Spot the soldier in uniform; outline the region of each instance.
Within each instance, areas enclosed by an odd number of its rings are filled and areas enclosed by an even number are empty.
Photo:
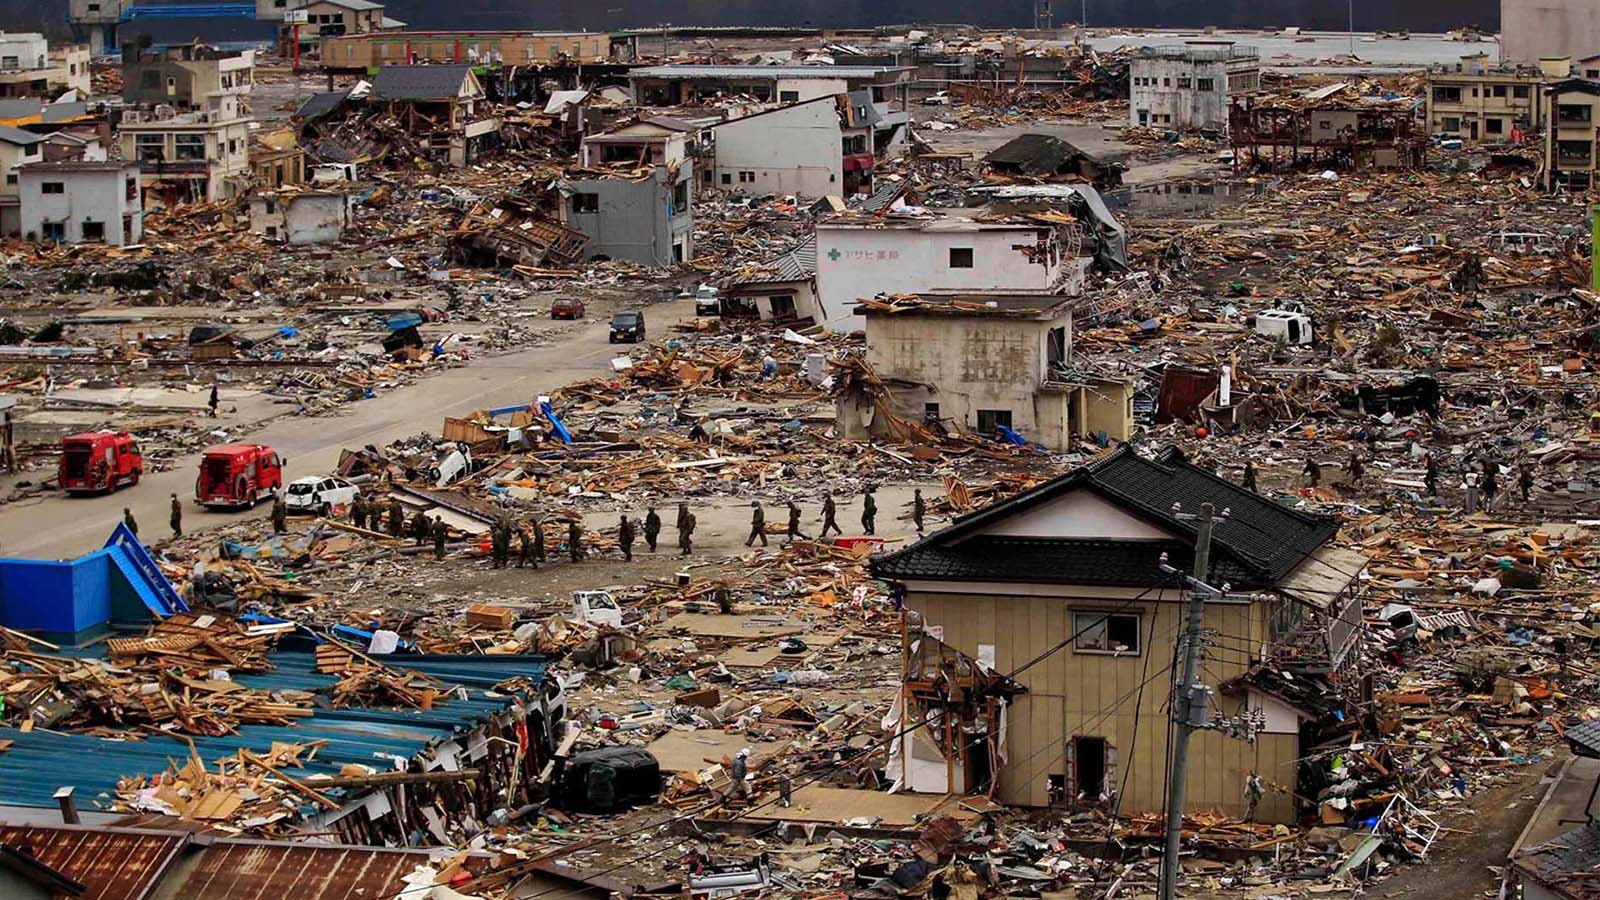
[[[1247,460],[1243,473],[1243,486],[1248,490],[1252,492],[1258,492],[1258,486],[1257,473],[1252,461]]]
[[[788,516],[786,536],[786,541],[792,541],[804,538],[800,531],[801,510],[791,499],[788,503]]]
[[[914,524],[919,535],[923,534],[925,530],[924,523],[926,512],[926,505],[920,488],[914,490],[912,514]]]
[[[176,494],[172,492],[171,497],[171,509],[169,522],[173,535],[174,540],[182,536],[182,506]]]
[[[518,569],[531,565],[533,569],[538,569],[538,563],[534,556],[533,542],[526,528],[519,526],[516,530],[519,547]]]
[[[274,497],[270,515],[271,524],[274,534],[283,534],[287,532],[286,519],[287,512],[284,499],[281,494]]]
[[[681,556],[688,556],[692,551],[692,538],[696,523],[696,517],[691,513],[685,515],[680,521],[678,527]]]
[[[130,532],[136,537],[138,536],[138,524],[130,509],[126,507],[123,510],[123,522]]]
[[[864,493],[861,519],[864,535],[875,535],[875,524],[876,506],[873,489],[869,487]]]
[[[619,524],[619,544],[626,561],[632,562],[632,550],[635,534],[633,524],[624,512],[621,516]]]
[[[403,536],[405,524],[404,511],[403,507],[398,499],[391,499],[388,512],[388,530],[391,537],[399,538]]]
[[[841,535],[842,531],[836,521],[836,504],[831,495],[825,495],[822,511],[823,515],[823,522],[820,537],[827,538],[830,528],[835,535]]]
[[[567,538],[571,561],[576,562],[580,561],[583,555],[582,542],[582,530],[577,521],[569,522]]]
[[[447,536],[447,527],[442,518],[433,520],[432,533],[435,559],[442,560],[445,556],[445,548]]]
[[[648,548],[652,554],[656,552],[658,538],[662,525],[661,520],[655,508],[650,506],[645,517],[643,531]]]
[[[429,538],[431,531],[429,520],[420,509],[413,517],[411,528],[416,546],[424,546]]]
[[[753,510],[752,514],[751,531],[746,543],[747,547],[753,546],[754,542],[759,538],[763,546],[769,546],[765,530],[764,510],[758,501],[753,501],[751,505]]]

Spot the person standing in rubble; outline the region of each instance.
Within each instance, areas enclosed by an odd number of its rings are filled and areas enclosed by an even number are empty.
[[[1498,465],[1494,460],[1486,458],[1482,462],[1481,494],[1484,513],[1489,511],[1498,492]]]
[[[804,538],[800,531],[801,509],[791,500],[787,502],[788,516],[786,534],[786,541],[791,542],[795,540]]]
[[[1243,485],[1245,489],[1253,493],[1259,493],[1257,473],[1252,460],[1247,460],[1243,472]]]
[[[1439,496],[1438,483],[1439,471],[1436,457],[1430,451],[1425,458],[1424,483],[1425,490],[1429,496]]]
[[[434,548],[434,553],[436,560],[443,560],[446,552],[447,528],[442,518],[434,520],[432,528],[432,536]]]
[[[357,529],[365,530],[367,523],[367,505],[363,495],[357,494],[351,506],[350,512],[352,523]]]
[[[914,525],[919,536],[925,533],[924,525],[926,512],[926,505],[921,491],[918,487],[914,492],[912,508],[912,516]]]
[[[520,526],[516,529],[519,554],[517,568],[524,568],[530,565],[537,571],[538,563],[534,558],[534,551],[533,542],[526,527]]]
[[[418,510],[413,518],[411,527],[414,540],[416,546],[424,546],[430,537],[431,529],[428,519],[422,510]]]
[[[208,416],[212,418],[217,418],[220,402],[218,386],[214,381],[211,387],[208,402]]]
[[[710,443],[710,436],[702,420],[696,419],[689,432],[689,439],[697,443]]]
[[[1348,478],[1349,484],[1353,486],[1359,484],[1364,474],[1364,463],[1359,452],[1353,449],[1350,454],[1348,465]]]
[[[493,568],[502,569],[506,567],[509,560],[510,528],[509,524],[503,517],[496,521],[491,534],[493,563]]]
[[[836,522],[836,503],[829,493],[824,499],[822,510],[823,523],[820,538],[827,538],[830,528],[835,535],[842,535],[842,531]]]
[[[1308,455],[1303,472],[1307,476],[1309,487],[1314,488],[1319,487],[1321,475],[1321,467],[1314,457]]]
[[[123,512],[123,523],[132,534],[137,538],[139,529],[135,518],[128,507],[124,507]]]
[[[577,521],[569,522],[567,541],[571,560],[575,563],[581,561],[583,555],[582,542],[582,530]]]
[[[398,498],[391,498],[389,506],[388,530],[391,537],[399,538],[403,536],[405,524],[404,509]]]
[[[274,534],[279,535],[285,534],[287,530],[286,518],[287,514],[285,502],[281,493],[274,497],[270,515],[271,526]]]
[[[864,535],[875,535],[875,525],[876,505],[872,486],[868,486],[864,492],[861,519]]]
[[[535,517],[533,528],[534,544],[534,558],[536,563],[543,563],[546,561],[545,546],[545,536],[541,517]]]
[[[1522,504],[1526,505],[1530,502],[1531,490],[1536,482],[1531,462],[1525,459],[1519,467],[1518,484]]]
[[[749,773],[748,760],[751,751],[747,748],[742,748],[736,753],[729,771],[733,781],[733,795],[743,800],[749,800],[750,790],[747,778]]]
[[[625,561],[632,562],[632,549],[635,535],[634,526],[625,513],[620,516],[618,539],[620,547],[623,553]]]
[[[679,535],[680,555],[687,557],[692,553],[692,539],[696,524],[696,518],[691,512],[680,519],[678,527]]]
[[[171,510],[169,523],[173,534],[172,535],[174,539],[182,537],[182,506],[176,494],[172,492],[170,506]]]
[[[752,510],[751,531],[746,543],[747,548],[753,546],[758,537],[763,547],[768,546],[768,540],[765,531],[765,524],[764,511],[758,501],[751,501]]]
[[[657,541],[662,525],[661,520],[654,506],[649,506],[643,529],[646,542],[650,553],[654,554],[657,549]]]

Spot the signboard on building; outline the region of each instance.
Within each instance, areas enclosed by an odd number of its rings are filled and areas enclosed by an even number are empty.
[[[289,25],[306,24],[309,22],[308,13],[306,9],[295,9],[293,10],[287,10],[284,14],[284,22]]]

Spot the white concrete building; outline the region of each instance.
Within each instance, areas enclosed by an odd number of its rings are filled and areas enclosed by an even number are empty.
[[[846,218],[819,222],[816,227],[818,304],[822,322],[832,330],[864,331],[866,322],[854,307],[856,301],[884,294],[914,294],[943,291],[1071,295],[1080,294],[1091,259],[1079,255],[1072,232],[1032,222],[981,222],[969,217],[966,210],[947,210],[948,215],[876,219]]]
[[[76,90],[86,97],[91,88],[90,67],[91,53],[87,44],[66,44],[51,48],[43,34],[0,32],[0,98],[35,97],[50,99],[66,90]]]
[[[1547,58],[1566,57],[1581,58],[1600,50],[1600,18],[1593,3],[1586,0],[1500,0],[1501,16],[1500,63],[1534,65]]]
[[[42,160],[45,137],[9,126],[0,126],[0,171],[3,175],[3,181],[0,185],[0,234],[7,236],[21,235],[20,198],[20,180],[17,169],[21,165]]]
[[[1194,40],[1180,46],[1141,47],[1130,63],[1130,125],[1176,130],[1209,129],[1226,132],[1230,98],[1260,90],[1260,63],[1257,48],[1236,46],[1232,41],[1210,41]]]
[[[74,161],[30,163],[19,167],[21,232],[25,240],[70,242],[103,242],[114,247],[138,243],[142,236],[142,197],[139,165],[133,161],[114,161]]]
[[[840,93],[766,111],[711,127],[715,161],[712,184],[717,188],[757,194],[793,194],[809,198],[871,193],[874,156],[870,143],[870,128],[852,125],[849,96]]]
[[[354,198],[344,193],[335,191],[289,191],[258,194],[250,198],[250,230],[272,241],[281,241],[292,246],[336,243],[354,220]]]
[[[224,94],[209,97],[203,110],[179,115],[164,116],[152,111],[127,111],[117,132],[123,158],[141,162],[144,188],[162,203],[211,202],[240,195],[249,181],[249,143],[251,119],[243,110],[239,95]]]

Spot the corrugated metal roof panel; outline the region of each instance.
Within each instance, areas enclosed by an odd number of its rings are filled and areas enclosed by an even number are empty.
[[[187,834],[118,832],[6,826],[0,824],[0,842],[27,850],[34,858],[85,886],[86,891],[78,900],[144,900],[176,854],[188,840]],[[8,771],[6,782],[15,779]]]
[[[207,850],[173,896],[191,900],[370,900],[395,896],[407,887],[401,878],[428,860],[425,853],[345,847],[316,847],[249,842],[220,844]]]

